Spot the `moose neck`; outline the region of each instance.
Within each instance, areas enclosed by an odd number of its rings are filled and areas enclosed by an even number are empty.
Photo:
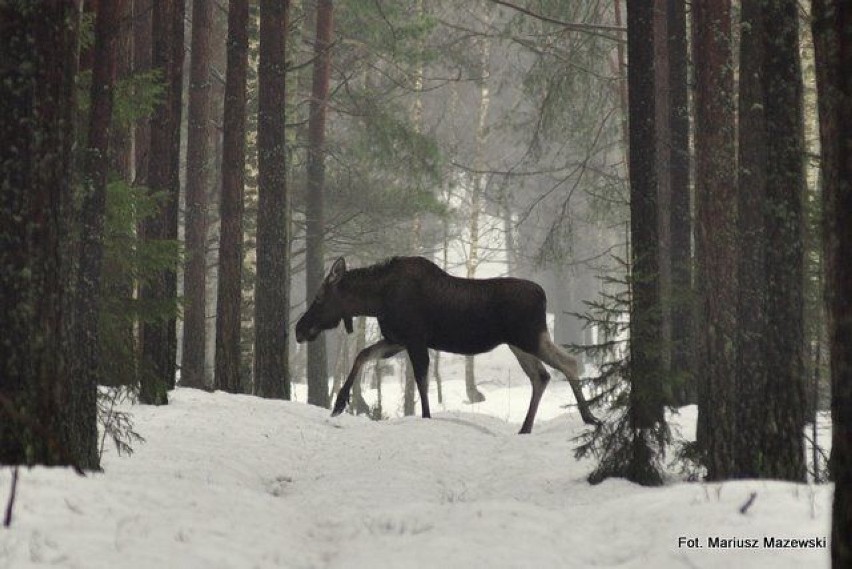
[[[346,314],[350,316],[377,316],[380,310],[385,287],[388,279],[384,271],[378,270],[382,266],[375,266],[357,269],[351,269],[344,274],[340,282],[339,289]]]

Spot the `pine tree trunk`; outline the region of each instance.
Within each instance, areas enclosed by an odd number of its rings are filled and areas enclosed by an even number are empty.
[[[212,178],[209,174],[210,148],[210,119],[211,115],[210,43],[212,28],[212,0],[192,0],[191,55],[188,112],[186,177],[186,209],[183,330],[181,368],[181,386],[200,388],[205,388],[206,289],[207,191]]]
[[[832,568],[837,569],[852,567],[852,352],[849,348],[852,343],[852,259],[852,163],[849,158],[852,154],[852,74],[848,73],[852,65],[852,8],[848,3],[835,0],[812,0],[812,24],[816,62],[820,130],[826,275],[826,287],[832,390],[832,439],[831,472],[835,482],[832,519],[831,544]]]
[[[672,277],[671,254],[672,245],[671,224],[672,189],[671,170],[672,126],[670,120],[672,113],[670,97],[671,93],[670,79],[668,14],[667,9],[668,0],[655,0],[653,25],[654,33],[654,70],[656,146],[655,151],[657,190],[657,200],[659,287],[661,313],[660,318],[661,344],[660,363],[664,375],[665,393],[671,393],[673,386],[671,379],[672,327]]]
[[[638,0],[627,5],[628,37],[628,68],[630,135],[629,169],[631,189],[630,204],[631,211],[630,236],[632,251],[632,300],[630,324],[630,366],[631,386],[629,410],[630,424],[636,439],[632,453],[632,463],[626,475],[630,480],[647,484],[658,483],[654,476],[653,459],[647,438],[652,430],[663,422],[662,362],[660,341],[661,335],[661,312],[659,282],[659,249],[658,190],[656,151],[656,128],[654,43],[647,40],[653,35],[654,15],[654,0]]]
[[[109,165],[109,142],[111,134],[114,83],[116,62],[118,15],[124,9],[118,5],[126,0],[114,2],[103,2],[97,12],[95,27],[94,64],[91,87],[89,123],[83,175],[83,195],[81,205],[81,244],[74,303],[76,311],[71,342],[76,354],[71,360],[71,377],[80,395],[78,402],[72,407],[77,434],[86,434],[82,437],[72,437],[64,443],[75,456],[80,457],[85,468],[98,468],[99,462],[97,448],[97,388],[100,378],[100,345],[99,324],[107,180]]]
[[[763,90],[766,103],[767,177],[767,201],[766,216],[767,242],[774,245],[767,250],[766,264],[767,294],[767,385],[765,393],[771,394],[763,401],[768,420],[761,424],[762,444],[761,475],[769,478],[804,481],[806,473],[803,433],[806,417],[806,400],[804,384],[804,249],[803,245],[804,149],[802,84],[798,32],[798,2],[794,0],[779,0],[763,4],[764,21],[772,24],[763,28],[765,67]]]
[[[767,380],[767,363],[763,355],[766,351],[766,265],[767,247],[764,214],[766,207],[766,184],[767,154],[765,103],[762,90],[763,68],[763,17],[761,11],[762,0],[744,0],[742,4],[742,18],[740,48],[739,113],[739,174],[738,229],[739,233],[738,296],[738,325],[736,379],[737,422],[740,432],[761,433],[761,423],[766,420],[762,401],[768,394],[764,391]],[[762,446],[750,437],[738,437],[734,440],[737,467],[735,475],[743,477],[758,477],[760,468],[758,461]]]
[[[479,70],[480,76],[478,81],[479,99],[474,156],[474,171],[472,178],[469,225],[468,229],[470,244],[467,262],[467,278],[474,278],[479,264],[479,248],[480,232],[479,225],[482,206],[482,194],[484,190],[485,148],[487,132],[486,130],[490,100],[489,83],[491,40],[484,36],[478,39],[480,63]],[[485,396],[477,389],[475,381],[475,363],[474,356],[465,356],[465,382],[467,398],[470,403],[477,403],[485,400]],[[491,18],[490,11],[486,20],[490,22]]]
[[[705,456],[709,480],[725,479],[731,476],[733,468],[734,440],[739,436],[734,425],[735,392],[733,382],[736,352],[734,348],[736,340],[735,315],[737,299],[736,278],[737,241],[735,217],[737,198],[734,169],[735,162],[730,0],[701,0],[693,3],[693,40],[696,73],[695,128],[697,225],[696,246],[700,328],[698,377],[699,411],[698,438]]]
[[[152,5],[141,2],[133,1],[133,65],[134,73],[143,73],[151,70],[152,60]],[[150,145],[150,117],[140,117],[134,125],[134,184],[144,186],[148,185],[148,180]]]
[[[667,0],[669,68],[668,78],[670,139],[669,178],[671,197],[670,222],[671,307],[671,375],[675,382],[674,401],[677,406],[696,402],[694,371],[695,341],[693,330],[692,258],[691,251],[692,232],[690,183],[689,113],[687,87],[687,48],[685,3],[680,0]]]
[[[740,168],[741,176],[740,209],[739,322],[737,381],[737,431],[754,433],[754,440],[736,442],[736,476],[802,480],[806,474],[803,434],[806,411],[804,380],[803,284],[804,276],[802,199],[804,187],[801,76],[798,47],[798,16],[795,1],[783,3],[744,2],[740,92]]]
[[[249,11],[248,0],[230,0],[228,14],[228,31],[223,144],[222,185],[220,207],[221,230],[220,234],[216,329],[215,370],[214,376],[216,388],[233,393],[241,392],[240,361],[243,218],[243,194],[244,190],[248,47],[248,27]]]
[[[307,175],[306,242],[306,297],[313,299],[325,276],[324,263],[324,244],[325,232],[324,213],[325,169],[325,133],[330,81],[331,44],[333,25],[333,8],[331,0],[318,0],[316,12],[316,33],[314,49],[315,58],[313,70],[312,93],[310,105]],[[308,403],[323,407],[329,407],[327,360],[325,338],[322,334],[308,345]]]
[[[258,135],[258,216],[257,239],[257,282],[255,292],[255,393],[263,397],[290,399],[290,381],[287,357],[289,326],[289,222],[287,215],[288,190],[286,175],[286,160],[285,117],[286,87],[285,76],[286,34],[289,18],[289,1],[263,0],[260,5],[260,45]]]
[[[181,111],[184,26],[184,3],[178,0],[154,0],[152,7],[152,67],[160,70],[166,86],[162,102],[156,108],[150,124],[150,150],[148,166],[148,185],[152,193],[162,193],[167,197],[159,212],[144,222],[143,238],[152,242],[177,239],[177,214],[179,191],[180,125]],[[176,321],[172,318],[144,323],[141,336],[143,369],[140,378],[140,403],[161,405],[167,403],[167,389],[174,387],[176,360]],[[141,299],[160,304],[175,302],[177,293],[176,280],[176,267],[160,271],[147,285],[141,287]]]
[[[91,465],[85,443],[91,439],[87,426],[82,433],[77,418],[90,411],[87,394],[80,394],[81,383],[71,380],[66,365],[77,356],[64,334],[70,297],[69,277],[71,273],[65,219],[71,210],[71,157],[73,140],[78,11],[73,1],[4,2],[0,7],[0,115],[0,231],[0,368],[0,464],[70,464]],[[84,442],[66,448],[67,441]]]
[[[122,353],[118,358],[101,358],[101,382],[108,385],[137,385],[137,370],[134,320],[127,317],[117,331],[118,338],[114,342]],[[127,81],[133,73],[133,49],[134,31],[133,2],[129,0],[121,0],[118,4],[117,42],[116,51],[116,81]],[[103,274],[110,277],[102,280],[102,295],[117,306],[130,307],[134,301],[134,276],[125,267],[124,259],[117,259],[112,256],[105,256]],[[116,121],[112,126],[112,134],[110,144],[110,166],[120,180],[127,184],[133,183],[132,175],[133,165],[133,139],[131,125]]]

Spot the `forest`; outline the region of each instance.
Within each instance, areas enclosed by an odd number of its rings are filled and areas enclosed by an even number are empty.
[[[91,556],[72,531],[75,515],[115,525],[116,552],[127,519],[92,511],[91,502],[127,494],[131,475],[172,494],[133,498],[176,507],[134,533],[157,542],[160,525],[195,552],[167,551],[185,566],[204,566],[203,550],[224,567],[421,567],[435,560],[433,548],[464,534],[471,543],[449,546],[456,566],[619,566],[624,561],[605,552],[568,554],[594,531],[540,542],[535,517],[562,526],[633,512],[633,524],[650,524],[659,507],[646,498],[645,487],[666,488],[662,504],[680,515],[647,539],[658,566],[713,566],[705,544],[736,543],[736,526],[755,539],[811,538],[822,554],[782,562],[852,567],[852,67],[852,5],[837,0],[0,0],[0,505],[5,506],[0,565],[35,567],[48,560],[69,566],[162,566],[140,548],[123,557]],[[462,312],[468,293],[436,293],[438,305],[417,319],[410,292],[438,286],[420,272],[391,293],[359,300],[395,310],[354,310],[343,284],[379,278],[407,257],[424,257],[436,271],[503,286],[507,276],[539,285],[495,292],[487,310]],[[260,552],[251,524],[317,526],[287,544],[313,543],[297,557],[272,549],[252,561],[216,541],[219,528],[186,529],[225,514],[214,505],[253,477],[262,496],[310,501],[253,514],[241,508],[267,506],[254,494],[234,504],[242,547]],[[428,349],[423,321],[437,321],[445,336],[494,326],[505,313],[495,352]],[[540,346],[531,348],[517,334],[535,319],[523,291],[541,289],[547,298]],[[810,493],[810,519],[797,526],[788,494]],[[626,528],[611,537],[638,564],[643,551]],[[526,526],[531,545],[498,553],[511,537]],[[388,536],[405,537],[422,558],[404,558]],[[699,487],[710,511],[689,514],[690,492]],[[539,494],[509,490],[510,480],[547,487]],[[737,566],[759,566],[768,559],[740,551]],[[492,508],[494,528],[475,529],[483,508]],[[686,527],[707,542],[686,552]],[[172,484],[183,477],[198,478],[190,495]],[[384,471],[382,449],[404,465]],[[569,513],[599,499],[600,512]],[[199,491],[205,477],[222,495]],[[379,452],[374,462],[348,446]],[[429,506],[402,506],[414,495]],[[347,555],[324,548],[346,542]]]

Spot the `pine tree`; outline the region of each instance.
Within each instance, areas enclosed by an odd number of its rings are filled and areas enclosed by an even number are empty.
[[[318,0],[316,11],[316,33],[314,45],[315,59],[313,69],[312,94],[310,106],[307,170],[306,241],[306,290],[308,298],[314,298],[325,276],[324,258],[325,220],[324,210],[325,176],[325,152],[326,124],[330,82],[331,45],[333,25],[333,6],[331,0]],[[328,375],[325,337],[322,335],[308,345],[308,403],[328,408],[330,402],[327,380]]]
[[[206,383],[205,372],[207,237],[207,192],[212,178],[209,165],[211,155],[210,148],[211,87],[210,64],[213,0],[192,0],[192,18],[190,80],[189,88],[186,175],[186,204],[183,333],[181,368],[181,385],[203,389]]]
[[[177,0],[154,0],[152,6],[152,68],[157,69],[165,84],[163,100],[156,108],[150,123],[150,141],[147,180],[151,195],[161,194],[165,196],[158,214],[144,221],[143,234],[147,242],[173,241],[177,239],[177,216],[179,185],[180,130],[182,90],[182,70],[184,54],[184,2]],[[176,330],[174,318],[143,322],[141,335],[143,372],[140,377],[140,402],[159,405],[168,403],[166,390],[174,386],[176,361]],[[177,295],[175,266],[172,262],[169,267],[159,271],[158,275],[142,286],[140,296],[145,301],[161,305],[173,303]]]
[[[255,363],[254,374],[255,394],[265,397],[290,399],[290,382],[288,364],[289,304],[289,246],[288,191],[286,173],[285,114],[286,90],[285,67],[286,36],[288,27],[289,1],[263,0],[260,5],[260,43],[258,125],[258,210],[257,243],[257,281],[255,291]]]
[[[76,3],[69,1],[35,1],[0,3],[0,51],[4,54],[0,67],[0,199],[0,328],[0,464],[76,464],[93,468],[89,446],[92,442],[87,413],[93,412],[84,385],[69,378],[68,365],[77,356],[63,335],[72,299],[69,283],[72,250],[66,244],[70,229],[66,221],[71,210],[71,155],[73,140],[74,91],[78,37]]]
[[[731,0],[699,0],[693,3],[692,33],[696,75],[695,111],[696,243],[699,325],[698,394],[699,409],[698,442],[704,454],[710,480],[729,478],[733,468],[733,444],[737,434],[734,427],[734,395],[733,382],[735,359],[736,261],[738,244],[736,240],[736,203],[733,88],[731,41]]]
[[[78,349],[71,366],[72,381],[79,384],[78,388],[82,396],[75,411],[74,420],[86,435],[86,439],[70,439],[66,444],[70,447],[80,445],[80,449],[74,449],[74,454],[83,458],[85,466],[97,469],[99,461],[97,451],[97,386],[100,381],[100,338],[101,274],[103,266],[109,147],[112,121],[117,45],[118,15],[123,11],[122,2],[107,2],[98,7],[95,29],[94,61],[91,88],[89,122],[82,187],[80,257],[76,275],[75,304],[76,311],[72,339]]]
[[[852,143],[852,88],[850,36],[852,29],[852,9],[847,2],[832,0],[812,0],[812,26],[816,61],[820,133],[826,272],[826,302],[829,326],[830,362],[832,381],[832,441],[831,470],[835,483],[832,517],[831,554],[833,569],[842,569],[852,565],[852,352],[849,348],[852,337],[852,265],[848,262],[852,254],[852,165],[849,160]]]
[[[216,331],[215,382],[216,388],[234,393],[242,392],[240,354],[243,221],[243,201],[245,170],[245,156],[249,5],[247,0],[230,0],[228,15],[228,32],[224,119],[222,179],[222,194],[220,204],[221,231],[220,238]]]
[[[648,485],[661,482],[656,471],[653,433],[655,428],[664,423],[662,381],[663,366],[659,342],[662,330],[659,273],[658,183],[657,179],[654,42],[646,38],[653,36],[653,0],[630,2],[627,10],[628,30],[630,141],[629,165],[631,188],[631,237],[632,255],[630,341],[630,373],[631,383],[629,415],[631,428],[634,432],[632,463],[626,475],[631,480]]]

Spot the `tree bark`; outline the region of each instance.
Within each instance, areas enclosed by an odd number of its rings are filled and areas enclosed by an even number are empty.
[[[249,0],[230,0],[228,15],[228,34],[224,118],[222,180],[222,192],[220,204],[221,231],[220,236],[217,305],[215,364],[215,384],[217,389],[235,393],[241,392],[240,364],[241,310],[243,219],[243,196],[245,181],[245,152],[247,84]]]
[[[331,0],[318,0],[316,12],[316,35],[314,47],[315,56],[310,107],[307,177],[306,242],[306,293],[308,298],[314,297],[324,278],[324,238],[325,132],[330,80],[331,43],[333,24],[333,8]],[[326,345],[324,335],[320,336],[308,345],[308,403],[328,408],[330,401],[328,390]]]
[[[485,174],[481,173],[485,170],[485,148],[487,133],[486,129],[490,102],[490,94],[488,78],[490,70],[491,41],[488,37],[484,36],[477,40],[479,49],[479,78],[477,83],[479,94],[479,101],[477,118],[474,157],[474,172],[472,176],[469,222],[468,230],[470,243],[466,269],[466,278],[474,278],[479,264],[479,249],[480,231],[479,226],[482,207],[482,195],[484,191]],[[475,379],[475,361],[474,356],[465,356],[465,382],[467,398],[470,403],[477,403],[485,400],[485,396],[477,389]],[[491,11],[487,16],[487,21],[491,22]]]
[[[78,11],[74,1],[3,2],[0,8],[0,117],[0,238],[0,360],[0,464],[84,464],[90,453],[75,457],[86,445],[65,446],[70,439],[89,440],[89,432],[80,433],[76,413],[89,411],[87,405],[78,406],[80,383],[71,381],[66,366],[73,355],[63,334],[68,321],[70,263],[65,218],[71,210],[71,157],[73,140]]]
[[[839,569],[852,566],[852,352],[849,348],[852,343],[852,258],[852,156],[852,75],[848,72],[852,65],[852,9],[848,3],[835,0],[812,0],[812,24],[816,62],[820,131],[826,273],[826,292],[832,385],[832,443],[831,470],[835,483],[833,503],[831,540],[832,568]]]
[[[690,182],[689,114],[687,86],[687,67],[688,57],[685,3],[681,0],[667,0],[668,29],[668,77],[669,109],[668,118],[670,130],[669,180],[671,197],[670,208],[671,317],[671,376],[674,381],[673,397],[675,405],[685,405],[696,401],[694,372],[695,368],[695,342],[693,326],[692,255],[691,247],[692,233]]]
[[[742,16],[740,52],[739,109],[739,170],[738,215],[739,247],[738,274],[738,325],[736,378],[737,426],[742,432],[759,433],[762,422],[766,420],[762,400],[768,395],[764,390],[767,378],[767,363],[762,355],[766,350],[766,265],[767,245],[765,228],[767,151],[765,105],[761,83],[763,73],[763,15],[761,10],[762,0],[744,0],[742,4]],[[758,451],[762,447],[750,437],[738,437],[734,440],[737,466],[736,475],[743,477],[759,477]]]
[[[739,435],[734,428],[735,397],[733,381],[735,364],[736,265],[738,245],[736,238],[736,216],[737,199],[734,169],[735,162],[730,0],[699,0],[693,3],[693,40],[696,75],[695,113],[696,193],[697,228],[696,237],[697,275],[700,325],[698,379],[699,409],[698,438],[706,460],[709,480],[729,479],[733,469],[733,444]]]
[[[143,237],[148,241],[177,240],[177,213],[179,188],[180,130],[184,28],[184,3],[178,0],[152,0],[152,67],[160,70],[166,86],[162,102],[156,107],[150,125],[150,149],[148,171],[149,192],[165,194],[165,200],[159,211],[143,224]],[[167,403],[167,389],[174,387],[176,359],[176,330],[174,317],[143,324],[141,336],[143,368],[140,375],[140,402],[158,405]],[[148,284],[141,287],[141,298],[159,305],[167,305],[176,301],[176,276],[174,267],[159,271]]]
[[[99,324],[107,185],[116,60],[118,19],[124,0],[113,2],[103,2],[97,11],[87,144],[84,162],[83,193],[81,204],[81,242],[74,303],[76,311],[71,342],[75,349],[75,357],[70,359],[71,381],[77,384],[78,399],[71,408],[78,436],[69,438],[64,444],[83,462],[85,468],[98,468],[97,435],[97,388],[100,378],[100,345]]]
[[[133,1],[133,68],[135,73],[142,73],[150,70],[152,63],[152,0],[149,2]],[[150,151],[150,117],[140,117],[134,125],[134,184],[144,186],[148,184],[149,157]]]
[[[286,81],[285,76],[285,55],[289,13],[289,1],[263,0],[260,4],[260,44],[258,130],[258,217],[257,240],[257,280],[255,292],[255,393],[263,397],[290,399],[290,381],[288,365],[289,303],[289,222],[287,214],[288,195],[285,126]]]
[[[116,358],[108,356],[101,358],[101,382],[108,385],[137,385],[137,371],[135,332],[135,323],[133,318],[125,318],[121,325],[114,331],[117,337],[111,344],[116,346],[122,356]],[[102,285],[101,293],[105,300],[123,311],[134,304],[134,275],[124,265],[123,260],[110,255],[105,255],[104,262]],[[114,31],[117,35],[115,79],[117,83],[129,80],[133,73],[133,53],[134,25],[133,2],[129,0],[120,0],[117,26]],[[132,125],[121,121],[113,121],[110,145],[110,166],[120,180],[127,184],[133,184],[133,140]],[[127,230],[132,231],[134,226],[130,225]]]
[[[655,158],[657,173],[657,199],[659,290],[661,311],[660,320],[660,365],[664,375],[665,393],[670,394],[674,386],[671,376],[672,330],[672,277],[671,254],[672,244],[671,223],[672,190],[671,167],[672,144],[670,66],[669,57],[668,0],[655,0],[653,23],[655,109],[655,128],[656,138]],[[668,403],[672,399],[667,397]]]
[[[661,335],[661,308],[659,284],[659,241],[655,87],[654,43],[647,38],[653,37],[654,0],[629,1],[627,8],[628,34],[629,133],[630,215],[630,232],[632,264],[631,286],[632,296],[630,327],[630,364],[631,388],[629,408],[629,420],[635,439],[631,465],[627,473],[628,479],[645,484],[657,483],[649,434],[664,421],[663,411]]]
[[[188,111],[186,177],[186,209],[183,332],[181,367],[181,386],[204,388],[206,383],[205,371],[207,238],[207,192],[211,178],[209,174],[210,148],[210,96],[211,90],[210,67],[210,41],[212,32],[213,0],[192,0],[191,54]]]
[[[798,4],[796,0],[777,0],[764,4],[764,21],[772,24],[763,28],[765,68],[762,85],[766,107],[768,173],[766,182],[768,205],[766,213],[767,242],[774,245],[767,250],[767,351],[765,355],[767,366],[767,398],[764,402],[768,420],[762,423],[762,476],[803,482],[806,474],[803,433],[806,417],[806,399],[804,385],[804,318],[803,314],[804,250],[803,244],[804,152],[802,81],[799,51]]]

